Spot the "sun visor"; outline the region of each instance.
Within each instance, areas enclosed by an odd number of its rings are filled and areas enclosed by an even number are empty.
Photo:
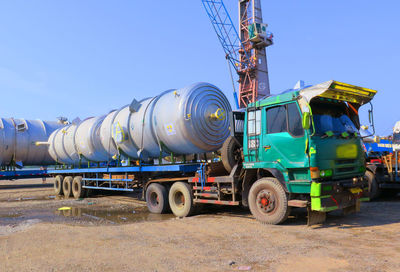
[[[308,87],[300,91],[300,95],[306,99],[309,103],[314,97],[320,97],[338,100],[359,104],[360,106],[370,102],[377,92],[377,91],[370,89],[356,86],[336,81],[331,80],[323,83]]]

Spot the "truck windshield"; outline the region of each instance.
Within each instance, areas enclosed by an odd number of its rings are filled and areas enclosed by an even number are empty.
[[[341,102],[332,103],[332,102],[317,100],[310,103],[312,110],[315,129],[315,134],[320,136],[325,135],[331,131],[334,135],[339,135],[346,131],[350,135],[354,135],[354,133],[358,131],[354,123],[349,116],[351,111],[345,103]]]

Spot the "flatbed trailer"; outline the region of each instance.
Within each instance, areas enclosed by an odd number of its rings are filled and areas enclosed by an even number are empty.
[[[398,171],[396,168],[395,157],[393,154],[389,154],[383,156],[378,159],[374,159],[367,161],[367,167],[366,176],[369,184],[370,198],[374,199],[378,197],[383,194],[388,195],[397,195],[400,191],[400,177]]]
[[[1,170],[0,173],[0,180],[13,180],[22,179],[41,178],[45,178],[50,176],[47,171],[46,169],[25,169],[23,170]]]
[[[55,177],[63,176],[64,177],[70,176],[75,177],[77,176],[82,177],[82,189],[92,189],[122,191],[133,191],[138,188],[141,188],[149,182],[151,183],[152,177],[156,177],[162,174],[163,176],[167,175],[173,177],[182,176],[182,179],[188,179],[190,174],[193,174],[197,172],[201,164],[197,163],[192,164],[182,164],[160,165],[131,166],[123,167],[107,167],[64,169],[56,169],[48,170],[48,173]]]
[[[386,195],[394,195],[400,192],[399,160],[398,151],[393,150],[393,143],[391,138],[382,138],[378,141],[370,142],[365,142],[364,145],[367,156],[366,167],[366,175],[369,185],[370,198],[374,199],[378,197],[383,193]]]
[[[55,177],[55,190],[57,194],[62,194],[68,197],[73,196],[77,198],[85,197],[90,190],[106,190],[128,192],[142,190],[144,199],[149,200],[146,196],[149,187],[153,191],[150,185],[161,184],[168,189],[176,182],[182,182],[188,185],[192,194],[192,204],[201,203],[225,205],[240,205],[233,192],[237,191],[235,187],[238,181],[235,173],[237,168],[236,166],[231,175],[216,176],[211,172],[210,168],[214,168],[214,172],[221,172],[222,166],[221,162],[203,163],[172,164],[166,165],[153,165],[118,167],[83,168],[65,169],[52,169],[48,170],[48,174]],[[156,212],[153,206],[148,203],[150,211]],[[169,207],[155,207],[164,211]],[[168,198],[168,196],[162,194],[157,196],[158,198],[163,197]],[[231,198],[225,197],[228,191]]]

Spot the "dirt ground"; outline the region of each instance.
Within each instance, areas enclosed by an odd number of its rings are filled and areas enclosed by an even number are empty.
[[[400,271],[400,196],[363,204],[360,213],[344,216],[337,212],[328,215],[326,224],[307,228],[305,211],[299,210],[283,225],[277,226],[262,225],[253,219],[248,211],[239,208],[217,207],[208,208],[200,214],[189,218],[177,219],[171,215],[156,215],[147,213],[144,202],[129,194],[113,194],[101,195],[81,200],[55,198],[49,179],[45,185],[38,179],[19,181],[0,181],[0,271],[270,271]]]

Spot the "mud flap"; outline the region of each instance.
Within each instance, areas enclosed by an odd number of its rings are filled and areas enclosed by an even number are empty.
[[[309,226],[317,224],[321,224],[321,223],[325,222],[326,218],[326,212],[312,211],[310,206],[307,209],[308,213],[308,217],[307,224]]]

